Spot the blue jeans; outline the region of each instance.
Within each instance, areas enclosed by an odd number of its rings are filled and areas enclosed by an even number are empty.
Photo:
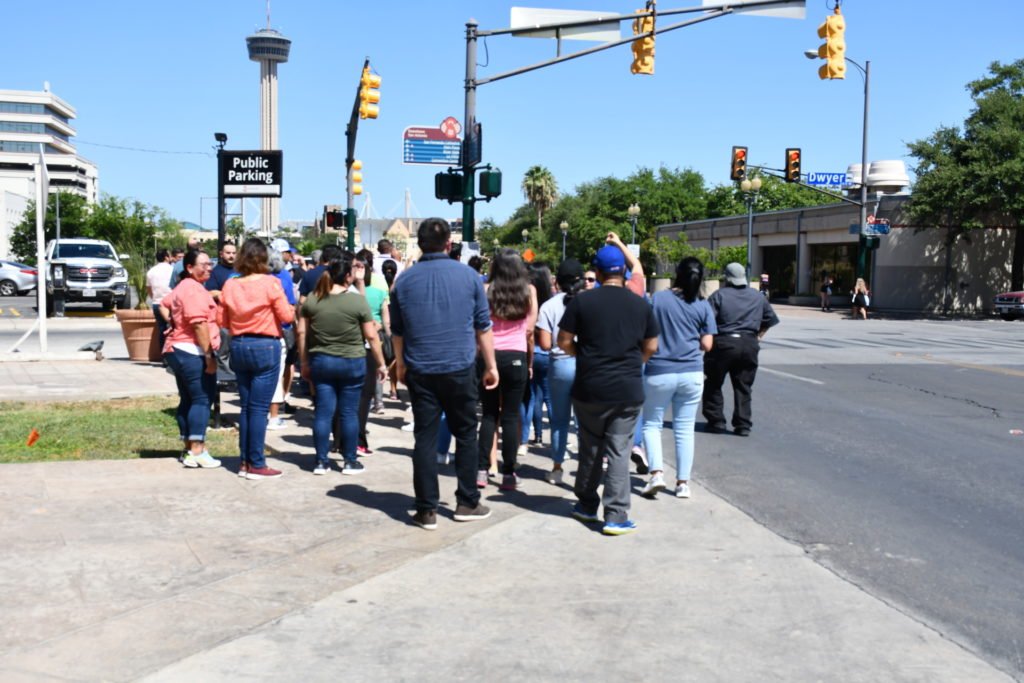
[[[571,392],[576,370],[576,359],[572,357],[553,357],[549,361],[549,383],[551,407],[550,414],[552,453],[553,462],[560,464],[564,461],[569,430],[569,424],[572,411]]]
[[[535,437],[540,439],[542,435],[543,423],[543,406],[547,406],[550,421],[551,409],[551,401],[548,375],[549,353],[536,347],[534,354],[532,368],[533,374],[528,386],[520,411],[521,427],[521,443],[526,444],[529,440],[529,427],[532,422]]]
[[[257,469],[265,467],[264,447],[269,408],[275,390],[277,386],[281,360],[281,344],[277,338],[232,337],[230,365],[236,377],[240,402],[239,429],[239,449],[242,463]]]
[[[694,455],[694,423],[704,384],[704,375],[702,371],[651,375],[644,376],[645,401],[642,414],[644,440],[650,471],[663,471],[661,431],[666,407],[671,403],[673,416],[673,432],[675,443],[677,480],[689,481]]]
[[[359,427],[359,404],[368,363],[365,357],[347,358],[321,353],[310,354],[310,373],[316,392],[313,431],[317,463],[325,466],[329,464],[330,439],[333,420],[337,408],[339,415],[341,451],[346,462],[355,461]]]
[[[174,349],[169,353],[164,354],[164,360],[174,373],[180,398],[176,416],[181,439],[191,441],[205,441],[205,434],[210,418],[211,401],[216,392],[216,374],[206,374],[205,369],[205,357]]]

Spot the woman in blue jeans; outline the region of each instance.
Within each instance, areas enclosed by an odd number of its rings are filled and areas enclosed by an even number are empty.
[[[676,498],[690,498],[689,482],[692,467],[694,448],[694,422],[704,385],[703,354],[711,349],[713,336],[717,331],[714,312],[701,295],[704,272],[702,263],[697,258],[687,257],[678,263],[674,287],[655,293],[652,299],[653,310],[661,331],[658,341],[658,350],[647,363],[644,375],[643,435],[651,475],[640,494],[652,498],[667,487],[663,474],[661,432],[666,406],[672,406],[676,462]]]
[[[366,298],[352,287],[357,274],[354,269],[355,254],[344,252],[341,256],[330,261],[312,293],[302,305],[297,334],[303,379],[311,380],[315,389],[314,423],[313,432],[316,454],[315,475],[325,475],[330,469],[329,451],[332,424],[336,410],[339,414],[343,475],[360,474],[364,469],[356,454],[359,426],[358,408],[367,367],[365,342],[369,343],[379,381],[386,379],[386,370],[376,326]]]
[[[542,440],[544,408],[546,405],[550,422],[551,406],[548,376],[549,354],[537,344],[535,340],[531,375],[520,411],[520,418],[522,430],[520,443],[519,456],[525,456],[529,442],[530,425],[533,424],[534,444],[541,444]],[[528,269],[530,280],[537,293],[537,303],[538,309],[552,297],[552,277],[550,269],[545,264],[529,264]]]
[[[562,483],[564,461],[571,414],[571,400],[570,393],[575,376],[576,362],[574,357],[568,355],[552,343],[557,334],[558,326],[566,307],[573,297],[585,288],[582,265],[574,259],[568,259],[559,266],[555,280],[561,292],[553,296],[541,306],[538,317],[537,328],[538,345],[549,353],[548,382],[551,400],[550,418],[553,468],[546,478],[549,483],[556,485]]]

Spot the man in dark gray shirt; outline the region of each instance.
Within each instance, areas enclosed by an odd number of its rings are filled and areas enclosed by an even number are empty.
[[[751,392],[758,365],[759,341],[770,327],[778,324],[779,320],[766,298],[748,285],[744,267],[738,263],[729,263],[726,268],[721,288],[710,296],[708,301],[715,313],[718,334],[714,338],[712,350],[705,355],[704,366],[706,378],[703,393],[703,414],[707,422],[707,430],[714,433],[724,433],[726,429],[722,388],[726,374],[730,377],[734,395],[734,408],[732,422],[735,434],[748,437],[752,426],[751,413]]]

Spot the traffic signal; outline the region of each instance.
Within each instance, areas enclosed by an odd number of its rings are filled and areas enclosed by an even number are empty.
[[[326,227],[339,229],[344,227],[344,213],[339,210],[325,210],[325,223]]]
[[[461,174],[452,172],[442,172],[435,175],[435,198],[448,201],[450,203],[461,200],[463,193],[463,178]]]
[[[784,174],[786,183],[799,183],[801,179],[801,152],[800,148],[787,148],[785,154],[785,169]]]
[[[827,18],[817,31],[819,37],[825,39],[825,43],[818,47],[818,57],[826,60],[826,64],[822,65],[819,70],[819,79],[844,79],[846,70],[845,49],[845,20],[840,11],[840,7],[837,2],[833,15]]]
[[[650,34],[632,41],[632,48],[633,58],[631,69],[632,74],[640,74],[653,75],[654,71],[655,39],[653,33],[655,26],[655,20],[653,14],[648,14],[647,16],[639,17],[632,22],[633,35]],[[635,10],[638,13],[651,11],[651,3],[645,10]]]
[[[352,190],[354,195],[361,195],[363,191],[363,188],[361,184],[363,180],[363,176],[361,170],[363,166],[361,160],[354,160],[352,164],[350,173],[352,185]]]
[[[359,93],[360,103],[359,110],[360,118],[365,119],[370,118],[374,119],[378,118],[379,113],[379,109],[381,77],[379,75],[370,73],[368,65],[363,70],[360,82],[361,86]]]
[[[740,181],[746,178],[747,158],[747,147],[737,146],[732,146],[732,153],[730,179],[734,181]]]
[[[868,250],[874,250],[879,248],[880,242],[879,236],[875,235],[869,235],[861,234],[859,238],[859,243],[862,248]]]
[[[482,171],[479,178],[479,193],[485,197],[488,201],[492,198],[500,196],[501,192],[502,172],[497,169]]]

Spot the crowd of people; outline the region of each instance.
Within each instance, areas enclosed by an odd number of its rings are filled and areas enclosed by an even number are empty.
[[[366,428],[370,413],[382,411],[384,393],[397,400],[399,383],[407,388],[412,415],[414,525],[436,529],[440,469],[453,464],[457,480],[455,521],[470,522],[491,516],[480,493],[494,482],[503,492],[520,490],[519,461],[529,447],[544,444],[544,413],[548,421],[549,484],[563,485],[571,432],[577,432],[574,518],[600,524],[605,535],[630,533],[631,461],[640,475],[650,475],[638,493],[651,499],[670,487],[677,498],[690,498],[696,413],[702,402],[708,432],[727,432],[721,386],[728,375],[734,391],[733,432],[746,437],[751,430],[751,389],[757,370],[758,341],[778,320],[766,298],[751,286],[741,264],[728,264],[720,289],[704,299],[704,265],[692,256],[678,263],[672,287],[648,297],[642,264],[615,233],[609,233],[587,269],[576,259],[565,259],[553,272],[545,265],[525,262],[516,249],[498,248],[482,276],[483,258],[458,260],[446,221],[434,217],[420,222],[417,235],[421,258],[404,266],[392,243],[382,239],[377,253],[324,246],[309,268],[287,247],[275,249],[257,238],[221,246],[216,263],[195,243],[180,256],[162,250],[149,274],[149,290],[158,319],[165,327],[163,353],[181,394],[177,414],[185,467],[214,468],[222,464],[207,451],[205,434],[216,392],[217,367],[225,363],[235,375],[239,400],[239,476],[251,479],[280,477],[263,456],[266,431],[282,424],[295,365],[313,398],[314,476],[332,471],[331,449],[340,453],[341,474],[356,475],[365,471],[359,457],[370,453]],[[661,432],[667,408],[672,411],[676,479],[666,483]]]

